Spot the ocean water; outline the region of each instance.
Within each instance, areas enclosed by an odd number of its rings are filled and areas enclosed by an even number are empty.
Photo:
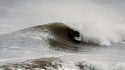
[[[1,35],[0,38],[0,65],[6,65],[12,63],[19,63],[24,62],[28,60],[38,59],[43,58],[48,58],[52,57],[59,58],[64,62],[60,64],[62,65],[62,67],[57,69],[58,70],[63,70],[61,69],[68,70],[81,70],[75,65],[79,64],[83,66],[84,66],[83,70],[93,70],[91,69],[100,70],[124,70],[125,61],[124,57],[125,59],[125,46],[124,48],[125,42],[113,44],[109,46],[98,45],[94,45],[90,43],[88,44],[85,43],[77,44],[74,43],[69,40],[68,39],[68,38],[64,36],[65,34],[65,32],[60,32],[58,33],[62,33],[59,37],[59,39],[58,40],[58,35],[52,33],[53,29],[51,29],[45,25],[44,25],[42,26],[33,27],[10,33]],[[57,32],[54,31],[56,34],[58,31]],[[55,70],[53,69],[52,69],[50,70]]]
[[[121,0],[77,0],[79,1],[73,0],[69,1],[65,0],[55,0],[51,1],[47,0],[11,0],[13,1],[5,0],[0,0],[0,34],[1,32],[0,39],[0,65],[11,63],[20,62],[35,59],[47,57],[58,57],[62,59],[65,63],[64,63],[62,68],[58,69],[59,70],[65,69],[66,70],[80,70],[74,65],[78,63],[79,63],[84,66],[83,70],[125,70],[125,45],[124,38],[125,34],[124,11],[125,11],[124,6],[125,1]],[[99,44],[100,46],[82,44],[78,45],[76,45],[66,41],[69,46],[70,46],[74,45],[78,47],[72,50],[72,48],[68,48],[61,50],[55,50],[48,47],[51,47],[50,42],[48,42],[48,38],[50,38],[54,39],[54,35],[48,30],[46,30],[46,29],[42,31],[32,29],[31,26],[47,24],[53,22],[62,22],[71,27],[71,28],[80,32],[82,40],[85,42],[90,42]],[[62,45],[57,43],[58,44],[54,46]],[[25,30],[24,28],[30,28]],[[23,31],[18,31],[18,30],[22,30]]]

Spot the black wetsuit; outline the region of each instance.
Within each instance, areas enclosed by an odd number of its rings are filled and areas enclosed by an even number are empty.
[[[73,41],[76,43],[80,43],[81,41],[76,40],[75,37],[80,37],[80,33],[77,31],[72,30],[74,29],[68,29],[68,37]]]

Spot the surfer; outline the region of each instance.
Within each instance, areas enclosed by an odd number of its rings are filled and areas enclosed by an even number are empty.
[[[74,29],[68,29],[68,37],[73,41],[77,43],[81,43],[80,33],[77,31],[72,30]]]

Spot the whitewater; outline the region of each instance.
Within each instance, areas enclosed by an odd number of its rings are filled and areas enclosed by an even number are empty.
[[[50,67],[45,66],[47,70],[125,70],[125,50],[125,44],[124,40],[125,36],[125,28],[124,15],[118,8],[117,10],[117,5],[121,4],[121,5],[125,3],[123,0],[101,0],[103,1],[95,0],[77,0],[79,1],[74,0],[68,1],[70,0],[56,0],[52,1],[46,0],[30,0],[32,1],[26,0],[21,0],[15,1],[17,0],[9,1],[10,0],[5,1],[1,0],[0,3],[0,10],[2,10],[0,18],[1,18],[0,23],[0,69],[2,70],[4,66],[3,67],[4,64],[6,68],[6,65],[13,70],[15,70],[15,68],[14,64],[18,64],[17,69],[18,70],[28,70],[21,67],[19,66],[24,65],[29,62],[28,61],[27,60],[33,61],[36,59],[49,58],[53,57],[55,58],[53,62],[52,63],[53,65],[57,65],[57,67],[49,66]],[[60,22],[65,24],[74,30],[78,31],[80,33],[80,37],[83,43],[79,44],[76,44],[71,41],[65,37],[65,32],[58,32],[58,29],[53,30],[53,28],[51,29],[51,24],[54,22]],[[34,70],[40,70],[40,68],[34,68]],[[46,26],[47,25],[45,24],[50,25],[50,27]],[[32,63],[28,63],[32,65]]]

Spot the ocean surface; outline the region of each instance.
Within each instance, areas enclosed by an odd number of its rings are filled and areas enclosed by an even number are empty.
[[[54,1],[46,0],[0,0],[0,69],[2,65],[9,65],[10,63],[14,64],[17,63],[27,62],[27,60],[32,60],[44,58],[48,58],[55,57],[53,58],[58,58],[63,61],[62,62],[58,62],[63,66],[57,66],[57,68],[55,69],[46,69],[49,70],[125,70],[125,44],[124,40],[125,36],[125,27],[124,29],[125,24],[124,22],[125,16],[124,11],[125,13],[125,1],[123,0],[69,0],[52,0]],[[77,44],[69,40],[66,36],[66,32],[64,31],[60,32],[60,30],[57,25],[57,29],[53,29],[50,24],[54,22],[61,22],[65,24],[74,30],[75,30],[79,31],[84,43]],[[90,43],[95,43],[99,45],[92,44]],[[45,25],[50,25],[50,27],[49,27]],[[17,70],[19,70],[18,67]],[[90,44],[85,44],[88,43]],[[21,69],[24,70],[26,69]]]
[[[81,70],[76,67],[75,69],[75,64],[79,63],[79,62],[83,65],[85,70],[91,70],[91,68],[94,68],[96,70],[124,70],[125,61],[124,57],[125,59],[125,46],[124,48],[125,43],[124,41],[121,43],[113,44],[109,46],[105,46],[90,44],[92,43],[86,44],[87,43],[76,44],[71,41],[66,37],[65,36],[65,30],[64,32],[60,29],[54,31],[53,26],[52,28],[48,26],[44,25],[38,26],[28,28],[18,31],[6,34],[1,35],[0,38],[0,64],[2,65],[6,65],[10,63],[16,63],[25,62],[26,60],[30,60],[50,57],[54,57],[59,58],[64,62],[66,63],[64,70]],[[62,70],[64,68],[62,68],[58,70]],[[59,34],[58,36],[58,31],[59,30]],[[47,24],[51,26],[53,25]],[[54,33],[56,34],[53,34]]]

